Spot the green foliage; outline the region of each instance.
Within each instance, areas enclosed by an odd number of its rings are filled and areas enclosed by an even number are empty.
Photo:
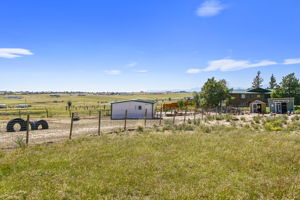
[[[281,131],[283,128],[283,126],[281,122],[277,120],[274,121],[266,122],[264,125],[265,130],[270,131]]]
[[[203,86],[201,90],[201,105],[205,106],[206,107],[213,107],[220,106],[223,100],[224,101],[230,99],[230,97],[229,92],[232,90],[227,87],[227,84],[225,80],[216,81],[214,77],[212,78],[207,80],[207,81]]]
[[[195,92],[193,95],[195,106],[197,108],[199,108],[201,105],[201,98],[199,93]]]
[[[178,100],[177,103],[178,107],[182,110],[185,106],[185,101],[183,100]]]
[[[139,133],[144,132],[144,127],[140,125],[138,125],[137,128],[137,132],[141,132]]]
[[[253,120],[256,124],[260,124],[260,123],[262,119],[263,118],[259,116],[255,116],[254,115]]]
[[[261,72],[259,71],[258,70],[257,74],[252,83],[252,87],[253,89],[260,88],[262,87],[263,79],[261,76]]]
[[[282,80],[279,86],[272,92],[271,97],[274,98],[280,98],[291,97],[295,97],[295,103],[298,104],[300,103],[299,95],[297,95],[300,91],[300,83],[298,78],[296,78],[295,73],[290,73],[282,78]]]
[[[274,89],[278,87],[275,76],[274,77],[273,73],[270,79],[269,86],[268,88],[270,89]]]
[[[72,101],[70,99],[69,101],[68,99],[67,104],[69,111],[72,105]]]

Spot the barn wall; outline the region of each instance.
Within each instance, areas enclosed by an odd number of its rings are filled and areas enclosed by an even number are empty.
[[[125,117],[125,112],[127,109],[127,118],[130,119],[143,119],[145,114],[145,110],[147,109],[147,118],[149,119],[153,118],[154,114],[153,104],[149,104],[140,102],[135,102],[131,101],[133,102],[125,102],[112,104],[112,119],[124,119]],[[139,105],[140,106],[143,108],[140,110],[138,110]]]

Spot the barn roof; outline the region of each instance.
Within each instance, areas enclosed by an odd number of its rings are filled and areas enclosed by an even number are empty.
[[[137,102],[150,104],[154,104],[157,102],[149,100],[137,99],[130,99],[132,100],[128,100],[120,101],[112,102],[111,104],[123,103],[128,102]]]

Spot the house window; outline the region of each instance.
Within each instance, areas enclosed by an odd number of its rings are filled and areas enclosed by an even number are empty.
[[[246,95],[245,94],[241,94],[241,99],[245,99],[246,97]]]
[[[138,110],[142,110],[142,106],[138,106]]]

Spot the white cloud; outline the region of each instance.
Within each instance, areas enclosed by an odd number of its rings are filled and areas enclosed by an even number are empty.
[[[207,0],[202,3],[202,4],[197,10],[197,15],[201,17],[209,17],[217,15],[223,10],[225,9],[225,6],[218,0]]]
[[[121,71],[119,70],[106,70],[105,73],[111,75],[117,75],[121,74]]]
[[[129,67],[134,67],[139,63],[135,62],[132,62],[127,65]]]
[[[251,63],[250,61],[244,60],[223,59],[222,59],[218,60],[210,61],[208,67],[207,67],[203,69],[191,69],[187,70],[187,73],[193,74],[202,72],[215,71],[219,70],[224,72],[225,71],[235,71],[244,69],[249,68],[253,68],[257,67],[268,66],[278,64],[277,62],[267,60],[259,61],[261,62]]]
[[[0,57],[5,58],[10,58],[8,59],[14,58],[21,57],[21,55],[32,55],[34,54],[30,51],[26,49],[16,48],[0,48]]]
[[[300,58],[295,58],[297,59],[285,59],[283,64],[287,65],[292,64],[300,64]]]
[[[138,70],[135,72],[142,73],[147,73],[149,71],[147,70]]]
[[[186,72],[186,73],[191,74],[196,74],[201,72],[201,69],[190,68],[192,69],[188,69]]]

